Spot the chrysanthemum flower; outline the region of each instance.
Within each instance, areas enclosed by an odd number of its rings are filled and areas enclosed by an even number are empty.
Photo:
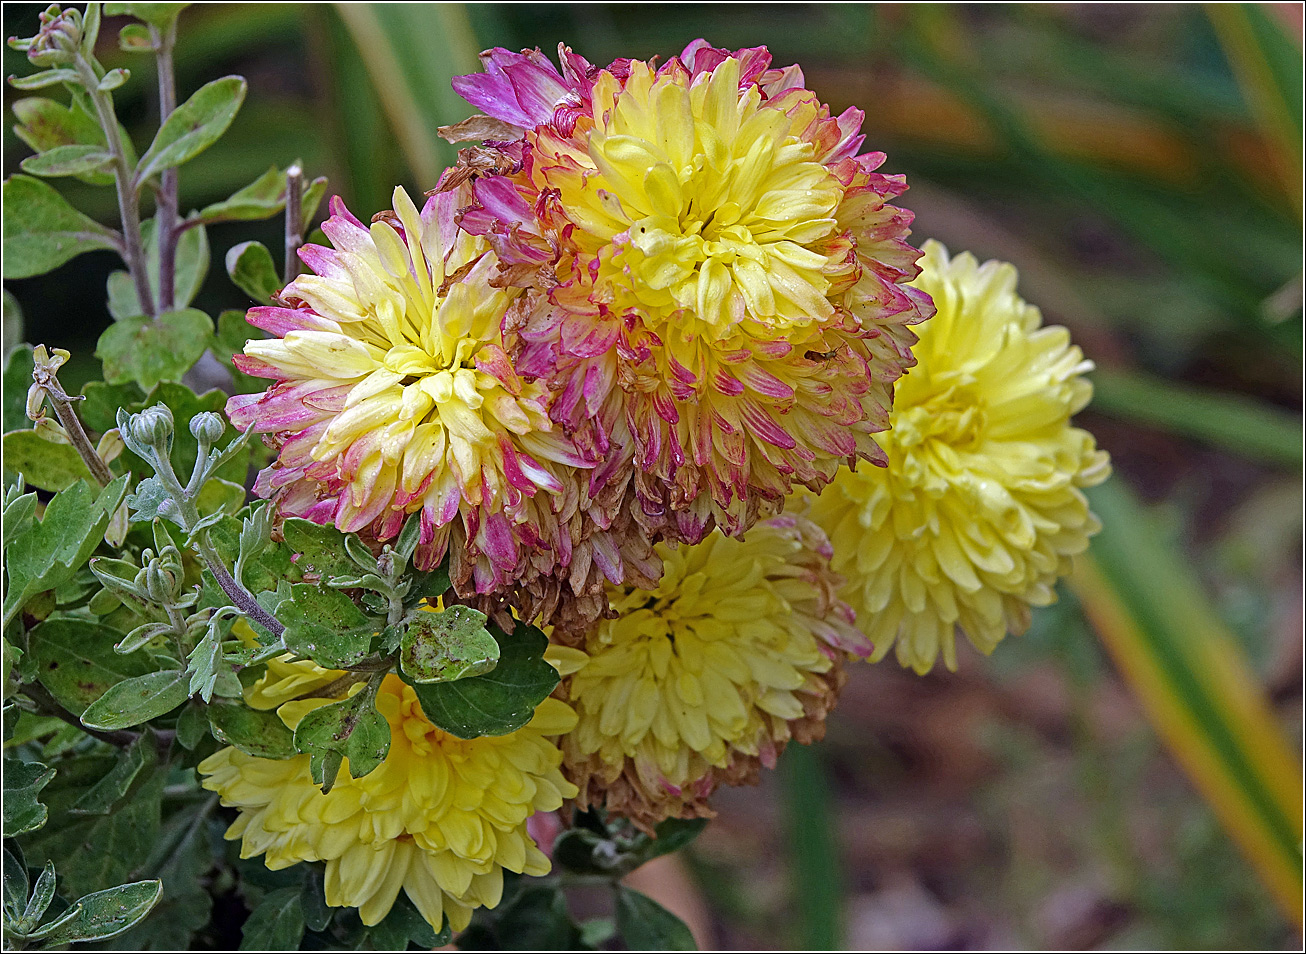
[[[461,740],[438,729],[424,717],[412,688],[390,674],[379,689],[375,705],[391,725],[391,748],[382,765],[361,778],[351,779],[346,761],[326,796],[312,781],[306,754],[280,761],[252,757],[233,748],[223,748],[200,764],[204,787],[220,793],[223,804],[241,809],[225,837],[242,839],[242,858],[265,854],[265,865],[275,870],[303,861],[326,861],[325,900],[331,906],[356,906],[365,925],[377,924],[388,913],[401,888],[428,922],[438,930],[445,915],[454,930],[465,928],[474,908],[499,904],[504,870],[542,876],[551,865],[527,832],[526,821],[535,812],[552,812],[577,791],[559,772],[561,753],[548,737],[567,732],[576,724],[575,712],[557,699],[545,699],[528,725],[506,736]],[[336,700],[325,698],[292,700],[295,696],[322,689],[343,675],[305,662],[275,661],[246,698],[256,708],[274,708],[291,729],[310,710]]]
[[[905,242],[911,215],[886,203],[906,190],[903,178],[877,173],[883,153],[861,153],[860,109],[834,117],[804,85],[799,68],[772,69],[765,48],[727,52],[697,41],[664,66],[627,59],[598,70],[563,47],[561,73],[540,52],[483,54],[487,73],[455,79],[459,94],[501,124],[497,136],[520,137],[467,152],[445,184],[474,180],[475,206],[460,217],[462,228],[486,237],[498,253],[505,280],[530,289],[514,310],[514,323],[525,342],[519,366],[549,378],[559,395],[550,412],[583,445],[605,459],[593,481],[630,489],[627,505],[653,534],[694,542],[717,524],[732,536],[779,507],[795,482],[818,490],[849,457],[883,462],[871,434],[886,427],[893,383],[910,363],[911,324],[932,313],[927,295],[905,284],[916,275],[918,252]]]
[[[517,291],[494,287],[495,259],[486,242],[455,229],[455,207],[471,198],[455,191],[432,198],[420,212],[402,189],[394,190],[394,210],[365,227],[336,199],[323,229],[336,248],[307,245],[299,254],[312,271],[289,284],[280,295],[286,306],[252,308],[248,320],[276,338],[250,341],[235,361],[243,371],[277,381],[265,394],[233,396],[227,410],[235,426],[271,435],[280,456],[259,478],[255,490],[276,500],[282,514],[300,516],[383,541],[396,535],[409,513],[422,512],[418,564],[430,568],[452,548],[452,579],[461,594],[488,593],[566,569],[577,547],[585,548],[582,578],[595,561],[617,581],[620,543],[586,539],[609,528],[611,518],[586,521],[588,468],[593,466],[549,419],[546,384],[521,377],[507,353],[502,321]]]
[[[943,245],[927,241],[919,286],[932,295],[939,312],[921,331],[916,367],[898,383],[890,431],[876,437],[888,456],[889,467],[843,471],[814,504],[812,517],[828,531],[835,548],[834,568],[848,580],[840,594],[857,610],[859,624],[875,644],[877,660],[895,646],[899,662],[924,674],[941,654],[950,670],[956,667],[955,633],[960,630],[983,653],[990,653],[1007,632],[1021,633],[1029,626],[1030,608],[1055,600],[1054,584],[1100,526],[1080,489],[1103,481],[1110,471],[1106,452],[1097,450],[1092,435],[1070,425],[1070,418],[1091,400],[1091,384],[1080,375],[1092,369],[1063,327],[1041,327],[1041,313],[1017,296],[1015,268],[993,260],[981,265],[967,252],[950,259]]]
[[[829,570],[830,545],[818,527],[800,518],[783,515],[756,525],[743,540],[714,533],[698,546],[658,547],[665,564],[662,579],[654,590],[614,589],[611,599],[617,618],[601,620],[577,648],[554,648],[555,664],[566,676],[565,693],[580,718],[576,729],[562,739],[566,773],[579,787],[578,805],[603,805],[648,829],[664,818],[711,815],[705,801],[719,783],[738,784],[755,781],[760,766],[771,767],[791,736],[805,743],[823,736],[825,717],[843,683],[842,661],[850,654],[866,656],[872,647],[853,626],[853,613],[834,593],[841,580]]]

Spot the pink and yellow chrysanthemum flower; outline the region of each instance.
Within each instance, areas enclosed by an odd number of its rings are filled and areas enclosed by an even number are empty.
[[[299,254],[312,271],[294,280],[280,294],[282,305],[250,309],[249,322],[277,337],[250,341],[235,361],[242,371],[276,381],[264,394],[233,396],[226,407],[235,426],[272,436],[279,458],[257,478],[256,492],[276,500],[281,512],[385,540],[396,535],[409,513],[421,512],[419,564],[431,568],[452,548],[452,576],[461,593],[487,593],[570,563],[573,540],[566,524],[576,518],[580,501],[575,469],[593,466],[550,420],[545,383],[522,378],[509,358],[502,328],[504,316],[518,292],[494,287],[495,259],[486,242],[455,228],[456,205],[470,197],[453,191],[434,197],[419,211],[403,189],[394,190],[394,210],[365,227],[335,198],[323,229],[335,248],[307,245]]]
[[[483,54],[487,72],[454,80],[459,93],[502,125],[499,135],[519,138],[466,152],[446,184],[472,179],[476,204],[459,218],[462,226],[493,244],[507,279],[528,289],[520,308],[521,368],[549,378],[559,395],[550,413],[584,446],[605,459],[593,479],[630,489],[626,504],[652,534],[696,542],[715,524],[735,535],[780,506],[794,483],[820,489],[850,457],[884,462],[872,434],[887,427],[893,383],[911,363],[912,324],[933,313],[928,296],[910,285],[919,253],[906,242],[911,215],[886,203],[906,190],[903,178],[877,173],[883,153],[860,154],[862,112],[853,108],[835,118],[804,85],[799,68],[771,69],[765,48],[725,52],[698,40],[664,66],[626,59],[600,70],[563,48],[563,73],[537,52]]]

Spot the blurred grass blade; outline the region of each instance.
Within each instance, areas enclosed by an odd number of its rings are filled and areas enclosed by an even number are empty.
[[[420,190],[433,189],[443,168],[455,159],[456,149],[438,137],[438,126],[454,124],[473,112],[450,87],[451,77],[478,69],[476,40],[463,4],[339,3],[335,7],[353,37],[392,130]]]
[[[1093,410],[1155,426],[1226,449],[1242,457],[1299,469],[1303,462],[1301,421],[1296,415],[1244,396],[1179,385],[1143,374],[1099,367],[1093,374],[1094,391]]]
[[[1246,3],[1206,3],[1205,8],[1249,108],[1257,121],[1271,153],[1270,158],[1287,192],[1295,201],[1298,214],[1302,209],[1301,162],[1302,152],[1302,114],[1303,96],[1301,50],[1263,5]]]
[[[790,743],[779,762],[778,769],[783,792],[790,878],[798,919],[798,936],[794,939],[801,950],[842,950],[843,914],[841,909],[842,887],[840,860],[832,822],[836,815],[831,800],[826,770],[819,747]]]
[[[1302,768],[1289,748],[1242,653],[1190,571],[1154,530],[1146,513],[1121,480],[1115,479],[1091,492],[1092,506],[1105,525],[1089,554],[1081,558],[1070,581],[1095,628],[1153,724],[1285,913],[1302,927]]]

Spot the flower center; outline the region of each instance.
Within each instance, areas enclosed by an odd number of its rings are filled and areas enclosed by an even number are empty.
[[[831,286],[825,272],[833,257],[816,248],[834,232],[843,186],[815,157],[815,150],[787,114],[764,104],[756,86],[740,91],[738,63],[732,59],[692,81],[682,69],[656,75],[644,64],[634,64],[623,88],[606,73],[595,83],[594,128],[588,138],[589,169],[557,179],[563,207],[578,210],[582,248],[599,256],[596,284],[611,296],[614,309],[639,314],[658,337],[702,335],[714,342],[763,329],[752,327],[764,321],[768,337],[827,318],[833,310],[825,297]],[[674,319],[675,332],[662,326]]]
[[[971,390],[952,387],[919,405],[902,410],[895,415],[891,438],[902,448],[915,448],[930,442],[939,442],[958,449],[970,447],[978,441],[984,429],[986,418],[983,402]]]

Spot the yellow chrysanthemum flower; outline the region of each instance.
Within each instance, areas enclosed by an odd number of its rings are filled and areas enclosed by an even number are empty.
[[[242,858],[263,854],[270,870],[304,861],[326,861],[325,898],[329,906],[356,906],[365,925],[382,921],[402,888],[427,921],[438,930],[445,915],[454,931],[465,928],[474,908],[499,904],[505,870],[533,875],[547,874],[551,864],[527,832],[526,821],[533,813],[553,811],[577,791],[558,770],[562,755],[549,738],[567,732],[577,723],[572,709],[556,699],[545,699],[528,725],[505,736],[461,740],[438,729],[423,715],[413,689],[393,674],[384,678],[375,705],[391,726],[391,748],[381,765],[363,778],[351,778],[346,760],[330,793],[323,795],[311,778],[306,754],[282,761],[257,758],[228,747],[200,763],[204,787],[222,794],[222,804],[241,809],[225,836],[242,839]],[[253,708],[274,708],[292,730],[307,712],[336,700],[295,698],[325,688],[346,674],[280,658],[269,663],[267,674],[245,694]]]
[[[647,828],[668,817],[710,816],[706,800],[718,783],[754,782],[760,765],[770,767],[791,736],[807,743],[823,735],[825,718],[843,682],[842,661],[850,653],[865,656],[871,647],[852,624],[852,611],[835,596],[840,579],[829,570],[830,544],[815,525],[796,517],[778,517],[758,525],[743,539],[730,539],[717,532],[698,546],[659,547],[665,573],[655,590],[613,589],[610,596],[617,618],[600,621],[565,662],[575,673],[565,682],[566,692],[580,719],[575,730],[562,739],[566,773],[580,786],[579,805],[601,804]]]
[[[1110,473],[1107,453],[1097,450],[1091,433],[1070,426],[1070,418],[1090,401],[1091,385],[1081,375],[1093,368],[1062,327],[1041,327],[1041,312],[1016,295],[1017,274],[1011,265],[994,261],[981,265],[967,252],[950,259],[940,243],[927,242],[918,286],[932,295],[938,314],[920,330],[916,366],[898,385],[889,431],[876,437],[888,456],[888,467],[843,471],[815,502],[811,516],[829,532],[835,548],[834,569],[848,579],[840,594],[857,610],[859,623],[875,645],[875,660],[894,647],[900,663],[924,674],[941,652],[948,668],[956,669],[955,631],[961,631],[981,652],[990,653],[1007,632],[1022,633],[1030,621],[1030,607],[1054,601],[1054,584],[1100,526],[1080,488],[1100,483]]]

